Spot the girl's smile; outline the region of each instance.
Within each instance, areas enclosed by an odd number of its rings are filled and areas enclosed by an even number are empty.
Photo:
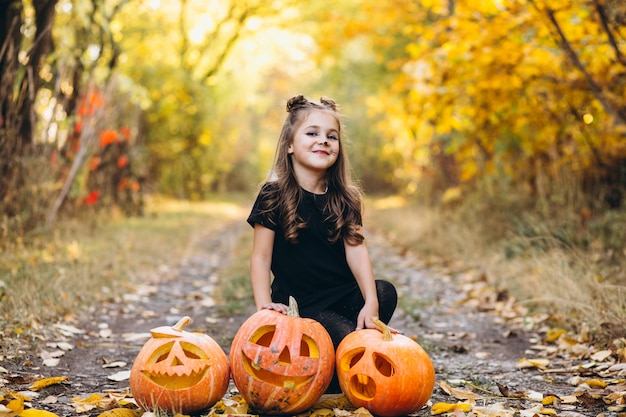
[[[336,162],[339,152],[339,144],[340,138],[338,121],[335,115],[327,111],[319,110],[313,110],[300,126],[296,130],[292,143],[289,147],[288,152],[291,156],[293,165],[296,172],[324,172]]]

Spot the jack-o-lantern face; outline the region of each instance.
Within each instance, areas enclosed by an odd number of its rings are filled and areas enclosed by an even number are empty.
[[[159,347],[154,349],[141,371],[145,377],[158,385],[172,390],[189,388],[197,384],[204,378],[210,367],[211,363],[206,352],[203,351],[197,344],[181,340],[173,340],[167,339],[172,341],[166,341]]]
[[[192,321],[186,317],[173,327],[159,327],[151,331],[152,336],[141,349],[131,369],[130,388],[137,403],[147,410],[161,409],[184,413],[194,412],[210,407],[223,397],[227,390],[230,373],[227,357],[219,345],[207,335],[182,331],[183,327]]]
[[[242,361],[247,373],[259,380],[274,386],[291,389],[296,389],[311,382],[316,375],[319,367],[320,351],[316,341],[306,334],[294,335],[289,339],[285,338],[286,332],[277,332],[275,325],[263,326],[253,333],[248,342],[242,346]]]
[[[300,318],[296,313],[286,315],[270,310],[260,310],[251,316],[239,329],[231,346],[230,361],[233,379],[242,396],[252,408],[266,414],[296,414],[311,407],[328,387],[334,371],[334,349],[330,337],[322,325],[311,319]]]
[[[387,327],[376,319],[376,323],[383,328],[383,332],[373,329],[358,330],[345,337],[338,347],[336,357],[338,378],[343,393],[354,406],[366,408],[376,416],[396,416],[409,414],[417,410],[425,404],[431,396],[435,380],[434,367],[429,357],[419,344],[407,337],[399,334],[391,335]]]
[[[395,375],[396,371],[393,361],[381,353],[373,351],[366,354],[366,348],[358,348],[344,354],[342,362],[342,368],[349,370],[351,375],[348,381],[348,390],[356,397],[365,401],[369,401],[373,400],[376,394],[376,381],[382,382],[382,385],[387,385],[391,383],[389,378]],[[368,374],[374,372],[372,376]],[[372,363],[364,363],[370,361]]]

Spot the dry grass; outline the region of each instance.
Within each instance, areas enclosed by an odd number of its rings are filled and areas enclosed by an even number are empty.
[[[484,272],[493,286],[508,292],[535,312],[548,313],[559,325],[578,328],[584,324],[597,333],[612,337],[626,329],[626,242],[623,226],[626,222],[626,211],[598,213],[592,221],[581,225],[579,214],[574,211],[561,211],[558,216],[547,216],[519,203],[507,205],[490,202],[472,202],[452,208],[428,207],[397,198],[373,199],[367,203],[368,224],[385,231],[394,241],[423,257],[427,264],[442,266],[459,272],[471,269]],[[623,228],[615,228],[616,221]]]
[[[0,331],[5,335],[26,334],[62,317],[70,317],[80,309],[124,291],[126,283],[131,282],[137,275],[157,268],[163,264],[174,265],[185,258],[200,233],[205,234],[223,225],[225,218],[241,216],[240,205],[224,200],[193,204],[162,199],[152,199],[147,203],[146,216],[139,218],[126,218],[122,216],[94,217],[84,221],[75,221],[59,224],[53,231],[41,230],[5,246],[0,258],[0,281],[2,300],[0,307]]]

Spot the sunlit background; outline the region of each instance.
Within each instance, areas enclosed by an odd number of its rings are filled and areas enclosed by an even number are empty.
[[[53,219],[64,209],[79,210],[81,206],[134,205],[142,192],[158,193],[196,201],[219,192],[252,192],[268,174],[288,98],[300,92],[316,100],[323,95],[334,98],[341,106],[347,133],[345,140],[354,171],[368,194],[395,193],[436,203],[453,203],[477,192],[487,197],[505,193],[573,204],[577,210],[594,204],[620,207],[625,180],[626,148],[624,139],[626,118],[624,35],[625,7],[621,1],[512,0],[508,1],[400,0],[321,1],[195,0],[40,0],[12,3],[6,10],[7,29],[4,34],[3,83],[14,88],[3,89],[3,154],[5,177],[0,190],[7,203],[21,181],[31,182],[42,207],[31,215]]]

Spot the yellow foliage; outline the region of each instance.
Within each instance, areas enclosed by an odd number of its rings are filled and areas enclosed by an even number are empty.
[[[436,403],[432,405],[431,412],[432,415],[436,415],[446,413],[450,413],[454,412],[459,411],[467,413],[472,410],[472,404],[466,403],[447,403],[439,402],[441,403]]]
[[[397,167],[393,178],[408,183],[419,178],[425,167],[451,180],[444,187],[473,185],[479,178],[505,175],[514,182],[527,183],[536,177],[538,169],[552,178],[565,167],[578,173],[599,167],[598,161],[618,161],[626,156],[626,147],[621,136],[626,129],[626,121],[615,117],[626,105],[626,89],[620,81],[624,68],[619,61],[593,6],[581,0],[540,0],[533,2],[514,0],[499,2],[488,0],[447,2],[442,0],[386,2],[363,0],[364,14],[356,16],[350,25],[349,37],[367,36],[371,44],[381,48],[381,53],[400,70],[391,86],[367,102],[372,117],[383,116],[379,127],[388,140],[380,157]],[[391,55],[394,43],[403,46],[404,55]],[[614,24],[610,29],[616,37],[624,36]],[[400,105],[391,104],[397,96],[405,98]],[[436,148],[441,149],[449,158],[442,159]],[[600,88],[594,91],[591,81]],[[418,163],[414,155],[421,155]]]
[[[60,417],[56,414],[45,410],[32,409],[28,409],[23,411],[20,415],[20,417]]]
[[[37,391],[52,385],[58,384],[68,380],[69,379],[65,376],[61,376],[59,377],[55,377],[45,378],[34,382],[29,388],[32,391]]]

